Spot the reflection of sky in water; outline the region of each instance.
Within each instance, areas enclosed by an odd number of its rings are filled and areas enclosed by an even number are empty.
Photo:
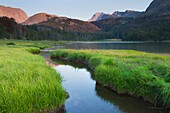
[[[96,93],[95,89],[96,83],[95,81],[91,79],[91,74],[85,69],[80,69],[69,66],[67,66],[61,65],[54,68],[60,73],[63,78],[64,82],[63,81],[63,86],[69,93],[70,97],[66,102],[65,106],[67,111],[67,113],[106,113],[124,113],[116,106],[112,106],[114,105],[110,103],[105,101],[97,96]]]
[[[112,91],[106,88],[99,85],[96,85],[96,82],[91,78],[91,74],[84,68],[76,68],[72,66],[66,65],[53,65],[57,72],[59,72],[64,81],[62,83],[63,86],[69,94],[71,96],[67,100],[65,104],[66,113],[124,113],[170,113],[169,110],[163,110],[163,111],[151,109],[148,107],[153,107],[153,105],[147,102],[145,102],[139,99],[128,96],[124,96],[118,95]],[[65,111],[60,111],[60,113],[65,113]]]

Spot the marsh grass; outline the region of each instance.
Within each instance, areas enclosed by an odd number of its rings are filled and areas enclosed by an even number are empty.
[[[56,50],[51,53],[52,58],[53,57],[62,57],[70,59],[75,59],[80,61],[81,62],[85,61],[89,63],[95,68],[95,72],[94,77],[98,82],[114,90],[120,94],[127,94],[132,95],[138,97],[143,97],[143,99],[151,102],[156,105],[163,106],[169,106],[170,104],[170,57],[168,56],[163,56],[155,54],[151,54],[143,52],[139,52],[131,50]]]
[[[69,43],[68,41],[54,41],[40,40],[36,41],[26,40],[17,40],[9,39],[7,40],[0,40],[0,46],[6,46],[4,45],[13,46],[10,44],[15,44],[15,47],[19,46],[20,47],[34,47],[42,49],[49,47],[52,45],[63,45]]]
[[[66,98],[66,93],[63,89],[61,85],[61,79],[58,73],[52,68],[47,65],[42,57],[38,55],[34,55],[31,53],[35,53],[40,50],[36,48],[9,47],[7,46],[2,47],[1,45],[0,50],[0,112],[3,113],[36,113],[48,110],[51,111],[62,105],[65,102]]]

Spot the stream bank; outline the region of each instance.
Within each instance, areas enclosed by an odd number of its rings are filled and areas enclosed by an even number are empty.
[[[82,113],[86,112],[91,113],[97,112],[102,113],[108,112],[106,113],[114,113],[112,112],[119,113],[168,113],[170,112],[167,110],[161,110],[149,109],[153,107],[153,105],[140,99],[135,98],[124,95],[118,95],[114,92],[96,83],[89,69],[85,68],[86,66],[82,64],[69,62],[68,61],[64,62],[60,60],[56,59],[51,59],[49,53],[44,53],[44,55],[53,66],[56,71],[59,72],[64,81],[62,82],[63,86],[69,94],[70,96],[66,102],[65,104],[65,108],[59,111],[59,113]]]

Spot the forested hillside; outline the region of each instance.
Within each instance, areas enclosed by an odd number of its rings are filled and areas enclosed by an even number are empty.
[[[98,30],[91,32],[87,32],[75,31],[59,29],[57,28],[44,25],[36,25],[27,26],[21,25],[16,23],[14,19],[10,19],[6,17],[2,17],[1,19],[0,17],[0,39],[17,39],[34,40],[99,40],[107,38],[110,38],[108,34],[101,31],[96,31]]]
[[[122,40],[131,41],[161,41],[170,40],[170,21],[169,16],[161,16],[156,18],[148,17],[143,17],[135,19],[120,18],[118,19],[110,19],[99,21],[98,21],[92,23],[96,25],[100,28],[106,32],[107,32],[113,37],[117,38],[121,38]]]

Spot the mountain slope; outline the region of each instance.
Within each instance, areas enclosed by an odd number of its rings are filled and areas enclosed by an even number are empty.
[[[25,21],[28,17],[26,13],[22,10],[18,8],[14,8],[2,6],[0,6],[0,17],[3,17],[14,18],[17,23],[21,23]]]
[[[56,28],[62,30],[68,31],[83,32],[93,32],[101,30],[96,26],[88,22],[85,22],[80,20],[72,19],[65,17],[61,17],[54,15],[52,15],[44,13],[39,13],[37,14],[36,14],[27,19],[26,21],[21,24],[24,25],[35,25],[35,23],[38,27],[38,25],[42,25],[44,26]]]
[[[141,18],[131,19],[125,18],[109,19],[93,22],[93,24],[94,24],[104,31],[110,34],[110,37],[119,38],[126,41],[163,41],[170,40],[170,19],[159,17],[155,18],[151,17],[139,17]]]
[[[120,39],[125,40],[130,41],[128,40],[135,41],[163,41],[170,40],[170,0],[154,0],[149,6],[144,13],[138,16],[136,17],[138,18],[112,18],[94,22],[91,22],[95,25],[106,32],[107,32],[113,37],[118,38],[122,38]]]
[[[15,19],[4,17],[0,17],[0,39],[12,39],[37,40],[80,40],[98,40],[106,38],[108,38],[108,35],[102,31],[98,32],[90,27],[91,28],[86,27],[86,25],[94,26],[94,25],[89,23],[87,24],[84,22],[76,20],[74,21],[76,22],[83,26],[84,27],[78,27],[68,26],[69,29],[65,29],[65,30],[57,28],[58,27],[53,27],[50,25],[45,25],[37,24],[25,26],[25,25],[18,24],[13,20]],[[68,22],[72,22],[73,25],[73,20],[71,21],[66,21]],[[76,30],[72,30],[70,29],[75,29],[76,27]],[[85,27],[83,25],[84,23]]]
[[[157,16],[170,15],[170,0],[153,0],[153,1],[146,10],[144,14],[141,16]]]
[[[26,25],[30,25],[37,24],[41,22],[46,21],[52,18],[57,17],[59,16],[53,15],[52,15],[44,13],[39,13],[37,14],[36,14],[30,17],[24,22],[21,24]]]
[[[88,22],[85,22],[80,20],[67,18],[68,17],[57,17],[50,19],[50,20],[39,23],[38,25],[42,25],[51,27],[66,31],[70,31],[81,32],[95,32],[100,30],[98,27]]]

